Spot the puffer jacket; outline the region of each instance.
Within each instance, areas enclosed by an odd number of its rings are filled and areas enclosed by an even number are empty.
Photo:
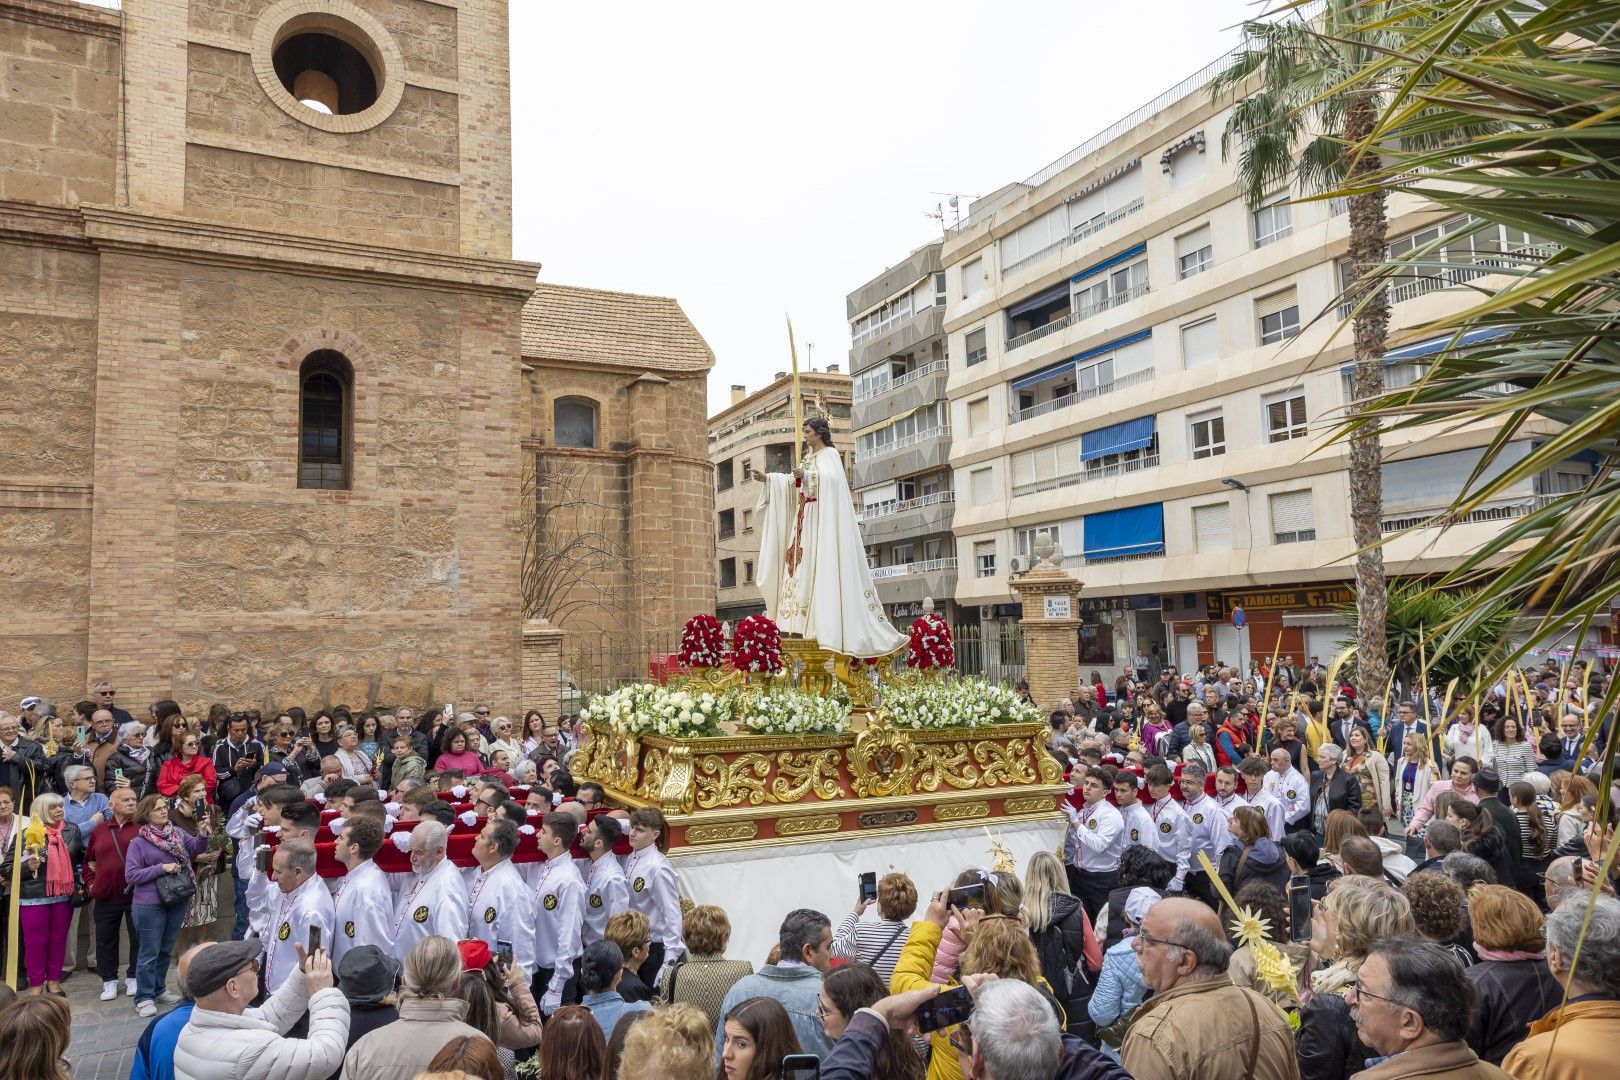
[[[125,747],[121,746],[107,758],[101,790],[109,796],[115,787],[115,772],[122,769],[122,775],[129,783],[138,800],[156,791],[156,780],[160,766],[155,752],[148,755],[145,762],[138,761],[126,753]]]
[[[71,866],[71,872],[75,886],[83,881],[83,868],[84,848],[80,832],[76,826],[68,822],[62,822],[61,835]],[[20,884],[20,898],[26,901],[46,900],[46,877],[44,864],[36,862],[34,872],[30,875],[28,861],[24,860]],[[14,843],[8,846],[0,863],[0,896],[9,893],[13,872],[13,858],[19,846]],[[61,901],[67,901],[70,896],[62,896]]]
[[[467,1007],[464,1001],[404,997],[399,1004],[399,1020],[372,1031],[354,1044],[343,1058],[342,1080],[404,1080],[426,1070],[428,1063],[450,1039],[460,1036],[484,1039],[483,1033],[464,1022]]]
[[[1243,851],[1235,844],[1222,853],[1219,866],[1219,876],[1234,897],[1246,883],[1258,880],[1270,885],[1286,897],[1289,878],[1289,871],[1279,847],[1268,838],[1262,837],[1249,848],[1245,860]]]
[[[1379,1055],[1360,1040],[1346,998],[1335,992],[1317,993],[1299,1012],[1300,1024],[1294,1038],[1301,1080],[1344,1080],[1366,1069],[1366,1060]]]
[[[337,988],[327,988],[309,996],[302,971],[293,971],[263,1007],[247,1009],[239,1015],[196,1007],[174,1049],[175,1080],[325,1080],[343,1063],[349,1020],[349,1003]],[[307,1038],[284,1037],[307,1009],[310,1015]]]
[[[1528,1037],[1529,1025],[1559,1006],[1563,999],[1563,988],[1551,974],[1544,958],[1505,961],[1485,960],[1464,969],[1464,973],[1475,989],[1478,1001],[1465,1041],[1481,1059],[1499,1066],[1510,1049]]]
[[[1079,900],[1069,894],[1057,893],[1051,899],[1051,921],[1043,931],[1031,934],[1043,976],[1060,1002],[1068,1019],[1067,1032],[1091,1043],[1095,1043],[1096,1033],[1088,1014],[1088,1005],[1102,960],[1101,950]]]

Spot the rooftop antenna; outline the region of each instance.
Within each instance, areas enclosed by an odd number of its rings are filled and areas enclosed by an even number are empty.
[[[929,192],[941,198],[943,202],[937,202],[933,210],[925,212],[925,216],[939,222],[943,232],[948,232],[959,227],[963,216],[961,212],[962,201],[966,200],[970,202],[979,196],[955,193],[937,192]]]

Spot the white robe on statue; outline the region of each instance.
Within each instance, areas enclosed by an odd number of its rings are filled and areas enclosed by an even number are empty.
[[[762,522],[758,582],[767,612],[783,634],[795,634],[814,639],[826,650],[865,658],[887,654],[905,645],[906,637],[888,622],[874,587],[840,453],[827,446],[803,460],[803,520],[799,533],[802,556],[792,573],[787,565],[800,506],[800,491],[790,474],[767,474],[756,517]]]

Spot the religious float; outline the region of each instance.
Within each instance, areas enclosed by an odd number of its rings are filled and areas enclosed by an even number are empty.
[[[583,745],[570,766],[575,777],[603,783],[614,803],[630,808],[657,807],[670,822],[670,855],[692,900],[726,908],[746,957],[769,950],[784,911],[813,906],[837,919],[852,906],[859,873],[904,870],[923,894],[946,886],[964,867],[990,864],[992,848],[1005,847],[1021,869],[1031,853],[1061,848],[1064,825],[1056,800],[1068,791],[1056,763],[1043,748],[1046,727],[1041,714],[1006,687],[956,675],[949,626],[929,609],[893,652],[867,660],[829,651],[812,638],[782,637],[770,618],[750,615],[729,634],[713,616],[697,615],[686,624],[678,666],[665,681],[634,684],[591,699],[581,714]]]

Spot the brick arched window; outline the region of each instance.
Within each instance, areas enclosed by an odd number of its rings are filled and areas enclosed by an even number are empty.
[[[298,487],[316,489],[349,489],[351,478],[352,408],[353,368],[341,353],[331,350],[319,350],[307,356],[300,367],[299,382],[300,397]]]
[[[594,402],[581,398],[560,398],[554,404],[554,445],[561,447],[596,448],[598,436],[598,409]]]

